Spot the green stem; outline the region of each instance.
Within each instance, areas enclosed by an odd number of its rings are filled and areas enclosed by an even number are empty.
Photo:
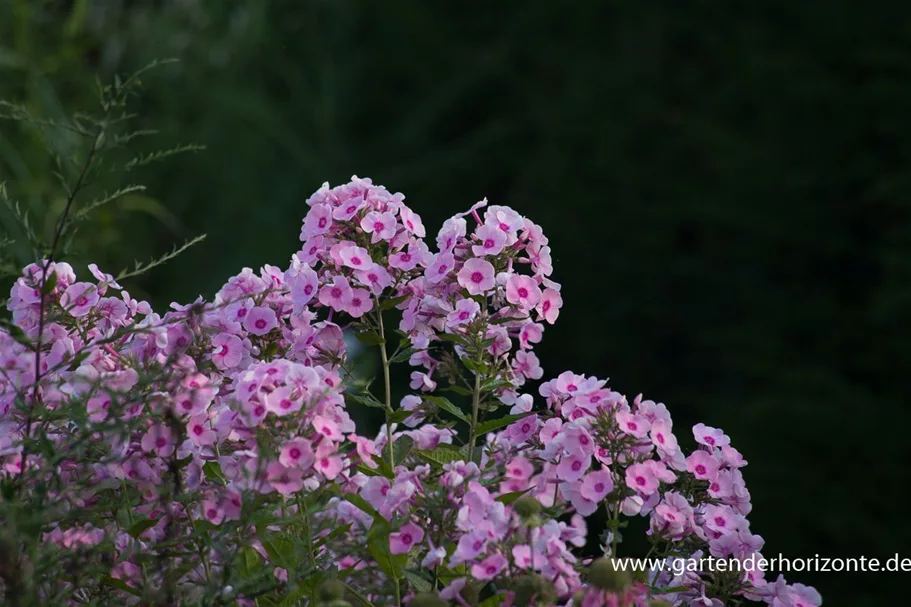
[[[380,349],[385,389],[385,407],[387,438],[387,446],[390,471],[395,469],[393,444],[392,429],[392,416],[394,412],[392,408],[391,399],[390,365],[387,353],[382,312],[380,310],[377,315],[378,317],[378,329],[381,340]]]
[[[613,521],[611,558],[616,558],[617,554],[617,550],[619,533],[619,526],[620,502],[614,505],[612,521]]]
[[[474,449],[477,437],[476,432],[478,424],[480,399],[481,377],[480,372],[475,371],[475,382],[472,394],[472,414],[470,432],[468,456],[469,462],[473,461]]]

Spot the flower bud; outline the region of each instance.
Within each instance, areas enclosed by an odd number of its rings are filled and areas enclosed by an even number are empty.
[[[346,591],[345,585],[340,581],[336,579],[327,579],[320,583],[317,589],[317,596],[320,602],[326,602],[326,603],[342,599],[345,595]]]
[[[513,506],[515,511],[523,520],[527,520],[541,513],[541,504],[537,499],[531,496],[525,495],[516,500]]]
[[[515,590],[514,605],[517,607],[531,607],[537,605],[551,605],[556,598],[552,584],[540,575],[524,575],[517,578],[515,585]]]
[[[414,596],[408,604],[408,607],[448,607],[449,603],[438,596],[436,593],[419,593]]]
[[[616,567],[613,559],[605,557],[596,560],[589,566],[587,574],[587,580],[591,585],[600,589],[614,592],[618,592],[623,590],[631,584],[631,576],[627,571],[619,570]]]

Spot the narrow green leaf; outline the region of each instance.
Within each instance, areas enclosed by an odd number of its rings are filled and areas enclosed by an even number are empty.
[[[353,394],[346,393],[344,398],[369,407],[376,408],[385,409],[385,405],[370,394],[369,393]]]
[[[413,347],[408,347],[403,349],[390,359],[390,363],[397,363],[407,361],[416,351]]]
[[[464,396],[472,396],[472,391],[462,386],[458,385],[452,385],[442,389],[444,390],[452,392],[459,395]]]
[[[379,306],[380,310],[388,310],[394,308],[407,299],[411,294],[407,294],[397,297],[385,299],[381,301]]]
[[[467,357],[460,359],[464,366],[476,374],[484,375],[489,373],[489,367],[485,363],[472,360]]]
[[[134,523],[127,531],[130,536],[137,538],[145,531],[154,526],[159,521],[152,519],[146,519]]]
[[[384,338],[377,333],[372,331],[367,331],[363,332],[356,333],[356,338],[362,343],[366,345],[381,345],[386,343]]]
[[[128,593],[141,598],[142,594],[138,589],[129,586],[127,583],[120,579],[114,578],[110,576],[104,576],[101,580],[102,584]]]
[[[390,551],[389,541],[390,529],[388,524],[384,519],[375,520],[368,534],[368,547],[372,556],[384,574],[393,579],[402,579],[402,570],[407,562],[407,555],[392,555]]]
[[[438,396],[429,396],[423,396],[424,400],[448,412],[457,418],[469,424],[471,423],[470,418],[448,399]]]
[[[45,282],[43,286],[43,294],[47,295],[53,291],[57,284],[58,276],[55,271],[50,271],[46,277]]]
[[[393,458],[396,465],[400,465],[412,450],[413,446],[413,440],[408,436],[401,436],[393,443]]]
[[[502,418],[485,422],[479,425],[477,429],[477,436],[482,436],[492,431],[494,431],[511,424],[517,421],[534,414],[534,412],[528,412],[519,414],[506,416]]]
[[[208,461],[203,466],[203,471],[207,479],[212,482],[216,482],[219,484],[226,484],[226,479],[223,474],[219,463],[214,461]]]
[[[531,487],[529,489],[507,493],[501,495],[496,498],[496,501],[500,502],[506,505],[510,505],[511,504],[531,490]]]
[[[402,573],[405,578],[417,592],[430,592],[432,589],[432,584],[430,580],[424,578],[418,570],[406,569]]]
[[[441,447],[433,450],[417,450],[413,452],[418,456],[429,463],[441,466],[457,461],[461,461],[467,459],[460,451],[450,448]]]

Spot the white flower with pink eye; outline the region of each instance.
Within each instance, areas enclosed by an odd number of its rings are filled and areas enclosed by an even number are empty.
[[[722,447],[730,444],[730,439],[722,430],[707,426],[702,423],[698,423],[693,428],[693,435],[697,442],[712,448]]]
[[[583,478],[580,490],[581,495],[587,499],[599,503],[613,490],[613,481],[611,473],[607,470],[602,469],[597,471],[590,472]]]
[[[627,408],[617,412],[616,417],[619,428],[623,432],[637,438],[643,438],[647,436],[650,429],[651,425],[645,417],[634,414]]]
[[[678,452],[678,443],[676,437],[674,436],[668,423],[662,419],[652,424],[650,435],[653,443],[658,449],[660,455],[672,456]]]
[[[406,554],[415,545],[421,542],[424,536],[424,530],[413,523],[409,522],[404,525],[396,532],[390,533],[389,537],[390,545],[390,552],[393,554]]]
[[[659,481],[652,468],[641,463],[631,465],[627,470],[625,478],[627,486],[643,496],[649,496],[655,493],[658,489],[659,485]]]
[[[216,442],[216,434],[209,426],[209,418],[207,413],[201,413],[190,418],[187,427],[187,431],[190,441],[199,447],[211,445]]]
[[[717,476],[719,469],[719,462],[710,453],[700,450],[692,453],[686,458],[687,470],[693,474],[697,479],[704,480],[712,480]]]
[[[296,309],[302,309],[305,305],[311,301],[316,294],[318,289],[318,276],[314,270],[305,264],[299,262],[285,273],[285,281],[289,286],[291,293],[291,297]]]
[[[480,305],[473,299],[468,298],[458,300],[454,310],[447,315],[445,325],[448,330],[464,325],[472,321],[480,311]]]
[[[279,462],[283,465],[289,468],[307,468],[311,467],[315,459],[310,440],[302,438],[295,438],[283,443],[281,448],[279,458]]]
[[[319,292],[318,299],[322,305],[330,307],[336,311],[343,311],[350,303],[352,293],[352,289],[347,279],[342,276],[336,276],[333,282],[322,287]]]
[[[301,239],[305,241],[310,238],[328,232],[332,224],[332,213],[330,207],[325,204],[315,204],[310,209],[305,218],[301,234]]]
[[[301,397],[293,395],[294,389],[289,386],[282,386],[277,388],[265,396],[265,409],[280,417],[294,413],[300,410],[303,405]]]
[[[476,258],[467,260],[457,275],[459,284],[464,288],[472,295],[478,295],[489,291],[493,289],[495,285],[495,275],[494,268],[490,263],[485,260]]]
[[[354,272],[358,282],[371,290],[371,292],[377,295],[381,294],[384,289],[392,285],[393,279],[387,270],[378,264],[374,264],[370,269],[358,271]]]
[[[272,462],[267,466],[266,475],[266,479],[275,490],[284,496],[288,496],[299,491],[303,488],[303,471],[298,468],[290,468],[285,466],[278,462]]]
[[[508,560],[502,554],[497,553],[489,556],[479,563],[474,565],[471,570],[472,576],[479,580],[488,580],[492,579],[502,572],[508,566]]]
[[[559,315],[559,311],[563,304],[562,298],[559,292],[553,289],[549,288],[543,291],[541,299],[536,308],[540,318],[544,320],[550,324],[554,324]]]
[[[580,451],[574,451],[563,456],[558,466],[556,471],[559,478],[566,481],[576,481],[580,479],[590,467],[591,463],[591,456]]]
[[[523,310],[532,310],[540,301],[542,296],[541,291],[536,281],[532,277],[515,274],[508,279],[506,286],[506,297],[508,302],[516,305]]]
[[[453,270],[455,263],[455,258],[450,252],[441,252],[433,256],[430,264],[426,269],[424,274],[427,280],[432,284],[436,284],[443,280]]]
[[[149,428],[142,438],[141,443],[142,449],[148,453],[153,453],[159,457],[168,457],[174,452],[176,445],[176,439],[173,432],[169,426],[162,424],[155,424]]]
[[[279,326],[276,314],[274,310],[270,308],[261,306],[254,306],[246,315],[243,322],[243,326],[249,333],[260,336],[268,333],[272,330]]]
[[[426,236],[426,232],[420,216],[409,208],[402,205],[399,214],[402,222],[406,229],[419,238],[423,238]]]
[[[332,441],[340,442],[343,438],[342,433],[337,423],[333,420],[323,416],[315,415],[311,423],[316,432],[324,436]]]
[[[497,255],[502,252],[505,246],[507,238],[506,234],[496,226],[486,225],[481,225],[475,232],[475,236],[479,240],[479,244],[472,245],[472,251],[475,256],[493,255]]]
[[[360,288],[353,289],[349,303],[345,310],[354,318],[359,318],[368,312],[373,308],[373,300],[368,290]]]
[[[395,217],[392,213],[386,212],[371,211],[365,215],[360,224],[362,229],[367,233],[372,234],[371,243],[375,244],[381,241],[387,241],[392,239],[396,235],[397,223]]]
[[[91,283],[85,282],[78,282],[69,286],[64,293],[60,300],[60,305],[70,314],[76,318],[86,316],[99,301],[100,295],[97,286]]]
[[[226,370],[236,367],[241,361],[243,354],[243,343],[237,336],[225,333],[219,333],[212,341],[213,350],[211,356],[211,358],[216,367],[222,370]]]
[[[343,247],[338,254],[344,266],[348,267],[354,270],[366,270],[371,268],[374,264],[367,250],[361,247],[352,245]]]

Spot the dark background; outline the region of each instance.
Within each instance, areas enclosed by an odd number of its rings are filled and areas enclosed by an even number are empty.
[[[306,197],[325,180],[337,185],[355,172],[404,193],[433,233],[442,220],[483,197],[513,207],[542,225],[551,242],[566,307],[538,350],[548,377],[567,369],[611,378],[612,388],[667,402],[685,439],[696,420],[724,428],[751,464],[744,472],[754,500],[753,530],[767,538],[766,556],[911,557],[907,494],[909,454],[906,350],[911,328],[911,7],[901,2],[526,2],[320,2],[163,0],[157,2],[0,0],[0,95],[46,115],[91,107],[94,76],[129,71],[156,57],[179,57],[182,62],[153,75],[140,119],[162,131],[158,143],[199,142],[209,150],[156,166],[139,174],[149,191],[102,210],[80,235],[78,260],[99,260],[109,272],[168,250],[173,243],[205,231],[210,237],[167,267],[127,285],[163,309],[171,301],[210,295],[241,266],[285,265],[296,248]],[[0,176],[46,234],[62,204],[37,141],[18,125],[0,121]],[[828,605],[905,604],[909,573],[791,573],[788,579],[816,585]],[[13,231],[7,214],[0,214],[3,230]]]

